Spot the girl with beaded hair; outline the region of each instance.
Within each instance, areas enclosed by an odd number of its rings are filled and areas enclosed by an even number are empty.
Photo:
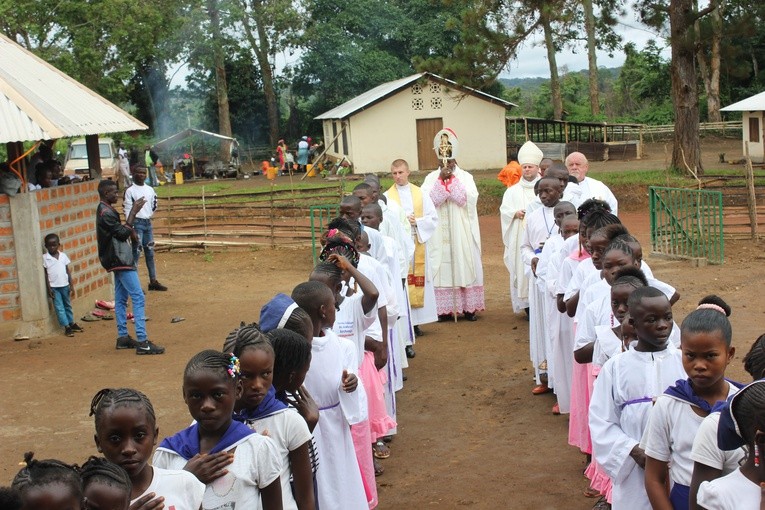
[[[311,463],[312,436],[306,421],[294,410],[277,397],[274,382],[275,351],[269,339],[255,323],[241,327],[230,334],[224,346],[224,351],[229,351],[239,358],[242,393],[235,405],[234,420],[241,422],[257,433],[266,434],[273,440],[279,453],[282,466],[281,476],[282,499],[283,508],[291,510],[315,510],[313,473]]]
[[[271,439],[253,431],[243,423],[233,419],[234,408],[243,388],[240,378],[240,361],[234,354],[211,350],[205,350],[192,357],[185,368],[183,380],[183,396],[191,417],[196,421],[191,426],[163,440],[154,455],[153,465],[168,469],[183,469],[193,458],[224,452],[231,460],[220,477],[206,483],[201,509],[237,508],[273,510],[282,508],[281,471],[281,459],[274,443]]]

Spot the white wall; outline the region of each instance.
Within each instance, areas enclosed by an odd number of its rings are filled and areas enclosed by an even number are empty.
[[[354,173],[388,172],[392,161],[398,158],[407,160],[412,170],[418,170],[416,119],[443,118],[443,126],[454,130],[459,140],[458,164],[465,169],[500,169],[506,164],[506,145],[505,108],[471,95],[465,95],[440,84],[440,92],[431,92],[429,84],[423,84],[421,94],[414,94],[410,86],[365,110],[358,112],[349,119],[349,158],[354,163]],[[422,99],[422,110],[413,109],[413,99]],[[440,108],[434,106],[433,99],[441,99]],[[324,121],[326,135],[329,121]],[[427,143],[432,146],[432,140]],[[429,168],[422,171],[434,170]]]
[[[746,155],[746,142],[750,140],[750,135],[749,126],[750,118],[754,117],[759,119],[759,143],[749,142],[749,154],[753,162],[757,163],[761,163],[765,162],[765,140],[763,139],[765,135],[765,125],[764,127],[765,117],[764,112],[760,111],[756,111],[754,112],[744,112],[743,117],[742,154]]]

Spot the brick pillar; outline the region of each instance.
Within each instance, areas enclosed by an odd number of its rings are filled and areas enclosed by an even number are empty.
[[[42,265],[42,254],[43,244],[39,224],[39,216],[36,193],[23,193],[9,198],[20,293],[21,317],[21,325],[17,333],[32,337],[44,336],[52,331],[53,325],[47,297],[44,271]]]

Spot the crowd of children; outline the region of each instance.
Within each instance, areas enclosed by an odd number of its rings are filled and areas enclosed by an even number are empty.
[[[643,259],[640,245],[603,200],[589,199],[577,208],[561,199],[564,185],[548,175],[538,181],[537,192],[541,204],[528,215],[520,251],[529,277],[530,356],[535,372],[534,394],[555,392],[554,414],[569,414],[569,442],[587,456],[588,497],[599,498],[594,508],[635,509],[759,509],[764,460],[759,453],[765,439],[761,410],[753,411],[752,406],[764,403],[765,386],[758,381],[742,390],[742,385],[724,377],[734,353],[729,307],[719,296],[706,296],[678,327],[673,319],[672,306],[680,297],[673,287],[657,279]],[[762,377],[765,366],[764,337],[759,338],[744,361],[754,379]]]
[[[252,509],[336,509],[365,510],[378,507],[376,477],[385,472],[380,460],[391,456],[390,443],[397,432],[395,392],[402,389],[405,340],[415,337],[407,318],[401,264],[408,256],[399,252],[408,244],[380,233],[396,229],[386,223],[377,198],[368,186],[361,188],[367,205],[362,209],[356,196],[351,212],[333,220],[322,238],[321,260],[289,296],[281,292],[262,307],[258,323],[241,324],[222,339],[222,349],[205,350],[190,358],[183,373],[183,398],[193,424],[161,440],[155,410],[145,393],[133,388],[104,388],[92,398],[96,448],[101,457],[91,457],[80,467],[53,460],[36,460],[30,451],[11,487],[0,492],[4,509],[66,510],[151,510],[170,507],[175,510]],[[69,295],[66,255],[58,251],[57,238],[46,239],[51,292],[57,298]],[[67,331],[78,331],[70,312],[62,311],[61,320]]]
[[[411,239],[401,234],[394,216],[384,215],[385,198],[379,195],[379,184],[372,181],[358,187],[323,234],[320,261],[288,295],[281,292],[263,306],[257,323],[240,324],[223,340],[222,349],[206,350],[191,357],[183,374],[183,397],[193,424],[160,442],[156,414],[147,396],[133,388],[109,388],[99,391],[90,402],[98,453],[79,467],[52,460],[37,461],[30,452],[11,488],[0,491],[3,508],[148,510],[155,509],[371,509],[379,505],[375,477],[382,475],[396,432],[396,392],[403,388],[406,348],[414,339],[404,275],[412,255]],[[554,414],[569,414],[568,442],[587,456],[588,497],[599,498],[595,508],[636,509],[640,508],[759,509],[765,473],[765,385],[765,335],[757,339],[745,358],[745,367],[755,381],[746,387],[724,377],[734,352],[729,306],[718,296],[708,296],[677,326],[671,308],[680,297],[675,288],[657,279],[643,259],[641,246],[604,201],[588,199],[577,208],[562,199],[567,181],[552,169],[536,186],[540,204],[527,214],[520,254],[529,274],[530,353],[536,384],[534,395],[553,391],[557,398]],[[65,304],[70,291],[66,255],[58,251],[58,238],[46,238],[50,293],[61,305],[60,322],[70,333],[79,330]]]

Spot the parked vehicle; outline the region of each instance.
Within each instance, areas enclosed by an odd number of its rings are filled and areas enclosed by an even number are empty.
[[[118,154],[115,147],[114,142],[111,138],[99,138],[99,147],[101,170],[101,175],[94,175],[89,168],[85,139],[77,139],[70,144],[67,154],[64,169],[64,174],[70,176],[74,175],[89,176],[94,179],[107,179],[117,181],[117,177],[119,173],[119,167]]]

